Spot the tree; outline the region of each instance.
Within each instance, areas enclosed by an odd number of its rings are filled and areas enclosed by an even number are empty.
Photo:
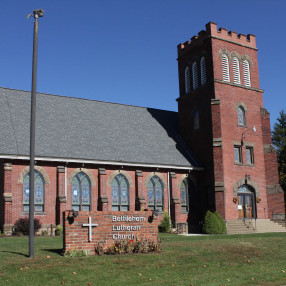
[[[274,129],[272,132],[272,141],[276,148],[277,152],[278,163],[279,175],[279,181],[281,186],[285,193],[286,191],[286,114],[283,109],[280,113],[280,115],[277,119],[277,121],[274,125]]]

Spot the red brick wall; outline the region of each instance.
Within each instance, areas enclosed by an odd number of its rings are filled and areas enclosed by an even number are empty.
[[[64,252],[75,249],[80,250],[84,249],[89,250],[93,254],[95,254],[95,248],[99,242],[104,242],[104,248],[112,245],[118,239],[113,235],[130,236],[123,239],[124,240],[146,239],[150,241],[158,241],[158,218],[154,216],[152,222],[147,221],[152,215],[152,211],[135,211],[125,212],[119,211],[115,212],[111,211],[96,211],[94,212],[79,212],[79,216],[75,218],[73,223],[69,225],[69,221],[65,219],[64,228]],[[120,218],[121,216],[136,217],[145,219],[142,221],[113,221],[113,217]],[[83,224],[87,224],[90,216],[92,220],[92,223],[98,224],[98,226],[92,228],[92,241],[89,242],[89,227],[83,227]],[[138,230],[122,231],[113,230],[113,227],[119,227],[122,225],[127,226],[138,227]],[[65,212],[64,215],[65,218],[68,216],[69,212]]]

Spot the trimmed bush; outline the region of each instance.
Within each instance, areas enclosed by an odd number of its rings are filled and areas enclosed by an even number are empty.
[[[18,235],[28,235],[29,233],[29,218],[19,218],[14,225],[13,234]],[[35,218],[34,221],[34,233],[35,233],[41,228],[41,224],[39,220],[40,219]]]
[[[63,232],[63,227],[61,225],[57,225],[55,231],[55,235],[57,236],[61,236]]]
[[[221,221],[218,217],[219,216],[221,216],[218,213],[216,214],[210,211],[207,211],[204,222],[203,228],[203,232],[209,234],[220,234],[224,232],[224,228]]]
[[[214,213],[219,220],[221,225],[221,232],[219,233],[226,233],[226,225],[225,221],[217,211]]]
[[[164,211],[163,216],[163,218],[160,223],[158,227],[159,232],[170,232],[171,230],[171,222],[170,217],[167,211]]]

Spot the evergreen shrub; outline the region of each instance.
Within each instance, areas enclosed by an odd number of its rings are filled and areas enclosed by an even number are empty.
[[[170,232],[171,230],[171,222],[170,217],[167,211],[164,211],[163,214],[163,218],[160,223],[158,227],[159,232]]]
[[[16,235],[28,235],[29,233],[29,218],[25,217],[27,218],[19,218],[14,225],[13,234]],[[35,233],[41,228],[41,224],[39,220],[40,219],[35,218],[34,221],[34,233]]]
[[[219,214],[218,212],[214,213],[210,211],[207,211],[204,221],[203,228],[203,232],[209,234],[218,234],[225,233],[226,231],[225,223]]]

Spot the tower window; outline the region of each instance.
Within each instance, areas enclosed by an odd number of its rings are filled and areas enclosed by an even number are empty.
[[[198,125],[200,125],[199,118],[199,111],[197,110],[195,111],[194,111],[193,115],[193,119],[194,127],[193,125],[194,130],[198,130],[200,126]]]
[[[195,61],[192,66],[192,70],[193,82],[193,88],[194,90],[198,88],[198,71],[197,64]]]
[[[238,116],[238,125],[241,126],[246,126],[245,111],[245,109],[241,106],[239,106],[237,110]]]
[[[254,160],[253,147],[246,147],[246,163],[249,164],[254,164]]]
[[[201,74],[201,85],[202,85],[206,84],[207,80],[206,69],[206,62],[205,57],[202,57],[200,62]]]
[[[190,93],[190,88],[191,90],[190,85],[190,69],[191,68],[187,67],[185,69],[185,92],[186,94]]]
[[[235,56],[233,59],[233,66],[234,82],[235,84],[239,84],[241,83],[240,78],[240,73],[239,62],[237,58]]]
[[[250,77],[250,73],[249,62],[246,60],[244,60],[243,63],[244,79],[244,85],[250,87],[251,85]]]
[[[222,67],[223,77],[223,81],[230,82],[229,67],[229,63],[228,58],[224,53],[222,56]]]
[[[234,146],[234,159],[235,163],[241,164],[242,162],[241,146]]]

